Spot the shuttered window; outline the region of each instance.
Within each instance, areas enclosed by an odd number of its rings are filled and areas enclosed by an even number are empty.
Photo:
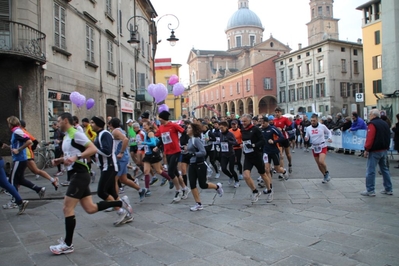
[[[66,50],[66,22],[65,24],[66,13],[65,8],[56,3],[54,3],[54,44],[55,46],[60,48]]]

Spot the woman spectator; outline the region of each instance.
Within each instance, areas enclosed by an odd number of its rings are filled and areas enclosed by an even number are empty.
[[[346,117],[344,122],[341,128],[340,128],[342,132],[346,131],[350,129],[352,125],[351,117]],[[355,152],[350,150],[346,150],[345,149],[344,154],[349,154],[353,155],[354,153]]]
[[[353,120],[351,128],[350,127],[349,131],[366,130],[367,130],[367,125],[363,119],[358,116],[357,112],[352,112],[352,120]],[[364,153],[364,150],[361,150],[361,153],[357,156],[363,157]]]

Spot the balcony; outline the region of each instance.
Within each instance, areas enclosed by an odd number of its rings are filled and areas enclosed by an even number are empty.
[[[137,89],[136,100],[136,101],[141,102],[147,102],[152,103],[153,99],[148,93],[146,89],[140,88],[142,89]]]
[[[16,56],[22,58],[34,60],[42,64],[46,63],[45,41],[46,35],[43,33],[27,25],[21,23],[10,21],[0,20],[0,55],[4,56],[5,55]]]

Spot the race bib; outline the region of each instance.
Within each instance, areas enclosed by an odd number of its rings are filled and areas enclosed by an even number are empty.
[[[131,145],[135,143],[136,141],[136,139],[134,138],[130,138],[129,141],[129,145]]]
[[[145,145],[144,148],[145,153],[149,153],[150,151],[149,147],[147,146],[149,145]]]
[[[170,132],[165,132],[161,134],[163,144],[168,144],[172,143],[172,138],[171,140]]]
[[[320,153],[322,150],[322,145],[313,145],[313,149],[314,153]]]
[[[228,152],[229,151],[229,147],[227,142],[221,142],[221,151],[224,152]]]
[[[251,140],[245,140],[247,141],[243,141],[243,152],[246,153],[250,153],[254,152],[254,149],[252,148],[247,148],[247,145],[245,144],[250,144],[251,146],[252,142],[251,144]]]
[[[220,137],[216,137],[216,139],[215,144],[219,144],[220,142]]]
[[[266,153],[263,154],[263,159],[264,163],[268,163],[268,154]]]

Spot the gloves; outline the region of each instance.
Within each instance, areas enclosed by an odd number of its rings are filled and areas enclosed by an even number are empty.
[[[251,149],[253,148],[252,144],[245,144],[246,148]]]

